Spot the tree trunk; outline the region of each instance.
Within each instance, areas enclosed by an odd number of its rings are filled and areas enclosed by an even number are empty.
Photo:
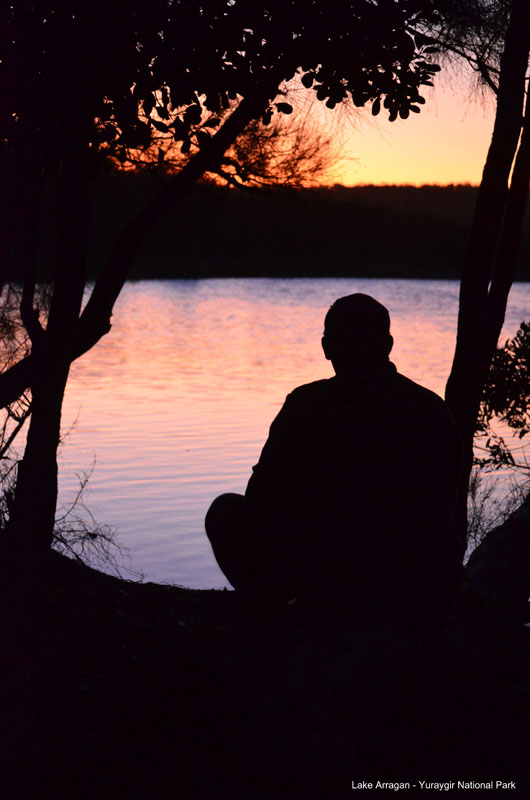
[[[467,493],[473,458],[473,441],[483,388],[502,322],[508,294],[518,243],[511,238],[518,227],[517,219],[521,206],[520,182],[515,173],[508,193],[508,182],[521,132],[526,76],[530,46],[530,6],[526,0],[514,0],[501,61],[495,125],[478,195],[468,253],[461,282],[457,339],[453,363],[446,389],[446,399],[453,412],[463,438],[464,448],[464,462],[459,491],[459,527],[465,536]],[[519,149],[521,170],[526,159],[527,143]],[[488,290],[490,279],[496,288],[491,300]]]
[[[41,373],[32,386],[32,414],[24,456],[18,467],[18,471],[14,507],[11,521],[15,530],[24,534],[41,547],[49,547],[52,541],[58,488],[56,455],[60,437],[60,425],[62,404],[69,370],[69,363],[58,364],[53,358],[47,358],[40,361]]]
[[[522,136],[515,160],[495,269],[488,297],[487,317],[488,340],[486,344],[487,355],[494,351],[504,323],[506,307],[514,275],[517,257],[521,240],[525,209],[529,193],[530,177],[530,98],[527,93]],[[484,369],[489,369],[489,360]]]
[[[31,385],[32,393],[32,412],[24,456],[19,464],[11,523],[14,529],[31,538],[42,547],[49,547],[52,541],[57,498],[57,450],[59,443],[62,402],[74,350],[73,346],[82,302],[86,276],[86,234],[88,222],[88,196],[90,165],[75,150],[63,155],[58,194],[58,224],[54,291],[46,331],[41,328],[33,308],[33,289],[34,275],[30,274],[24,289],[21,311],[24,322],[32,341],[32,358],[34,367]]]

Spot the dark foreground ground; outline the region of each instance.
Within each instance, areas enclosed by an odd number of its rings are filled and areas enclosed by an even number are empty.
[[[2,606],[3,611],[2,754],[0,797],[38,798],[123,797],[329,798],[351,796],[351,781],[411,782],[404,795],[420,793],[419,781],[517,781],[517,796],[528,797],[525,787],[530,699],[528,629],[461,612],[442,623],[414,633],[405,624],[391,629],[380,623],[348,623],[335,620],[263,620],[242,607],[233,592],[201,591],[119,581],[53,554],[43,563],[11,556],[3,561]],[[368,797],[395,796],[395,790],[376,790],[358,793]],[[489,797],[497,791],[473,791],[471,797]],[[437,796],[440,790],[423,791],[423,796]]]

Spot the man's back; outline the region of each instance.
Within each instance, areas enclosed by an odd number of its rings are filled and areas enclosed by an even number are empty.
[[[361,596],[372,605],[387,604],[396,592],[413,592],[415,599],[420,586],[430,593],[442,592],[450,574],[456,575],[461,554],[453,529],[454,500],[460,457],[460,438],[446,404],[435,394],[403,377],[388,360],[384,365],[363,368],[297,388],[289,396],[271,427],[270,435],[248,485],[246,495],[256,514],[268,527],[268,534],[285,549],[286,582],[294,594],[338,595],[352,600]]]

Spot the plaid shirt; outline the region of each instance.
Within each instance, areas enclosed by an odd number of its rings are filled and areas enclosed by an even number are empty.
[[[365,595],[369,585],[380,595],[383,585],[391,591],[402,591],[406,582],[418,583],[422,574],[427,583],[455,572],[463,554],[455,536],[453,522],[462,443],[449,409],[440,397],[396,372],[395,365],[389,363],[301,386],[290,393],[270,429],[270,433],[245,493],[270,544],[278,548],[278,558],[286,563],[286,583],[301,592],[309,585],[325,585],[362,586]]]

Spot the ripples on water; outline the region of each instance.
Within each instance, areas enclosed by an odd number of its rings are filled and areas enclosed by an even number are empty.
[[[441,394],[451,365],[456,330],[458,283],[449,281],[326,279],[220,279],[192,281],[141,281],[127,284],[116,306],[111,333],[73,366],[64,407],[63,430],[76,424],[60,450],[61,499],[70,499],[77,485],[76,472],[86,470],[96,460],[87,501],[98,520],[118,527],[120,543],[132,551],[125,565],[143,572],[148,580],[166,581],[201,588],[227,586],[212,557],[203,529],[204,515],[211,500],[222,491],[243,491],[267,435],[268,428],[288,392],[297,385],[333,374],[320,348],[324,314],[335,298],[358,291],[372,295],[389,308],[395,344],[392,359],[401,373]],[[504,334],[513,336],[521,320],[529,317],[530,284],[518,284],[512,291]]]

